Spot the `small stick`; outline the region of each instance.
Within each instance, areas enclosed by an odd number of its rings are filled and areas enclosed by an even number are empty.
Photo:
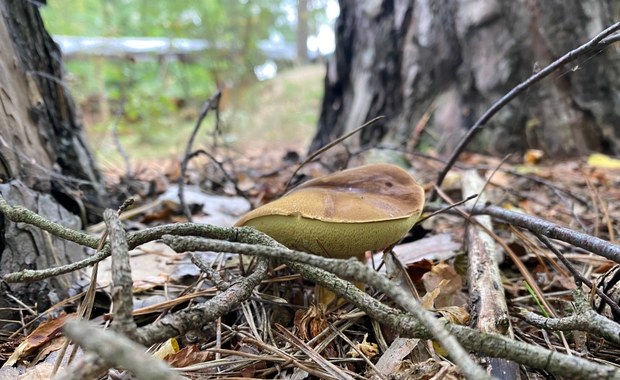
[[[358,132],[379,120],[385,117],[383,116],[378,116],[367,122],[362,125],[354,130],[339,138],[331,142],[313,153],[300,163],[294,171],[286,184],[284,192],[288,190],[293,179],[299,170],[305,165],[321,154]]]
[[[219,103],[221,96],[221,91],[219,90],[205,102],[186,146],[185,152],[181,164],[181,168],[178,181],[178,194],[180,203],[184,213],[190,223],[193,220],[189,208],[185,202],[184,191],[184,181],[187,168],[191,155],[192,146],[200,126],[210,110],[217,110],[219,107]]]
[[[506,335],[513,338],[513,332],[510,323],[510,317],[502,283],[501,274],[496,256],[496,248],[493,237],[488,234],[475,223],[469,223],[466,227],[466,235],[468,258],[468,277],[472,318],[478,330],[485,333]],[[486,358],[489,364],[487,369],[494,377],[508,379],[516,379],[518,371],[516,363],[504,359],[494,358]],[[483,203],[487,201],[484,191],[487,184],[474,170],[468,170],[463,174],[461,187],[463,193],[479,192],[480,196],[475,200]],[[493,231],[491,216],[481,215],[481,216],[470,217],[486,229]]]

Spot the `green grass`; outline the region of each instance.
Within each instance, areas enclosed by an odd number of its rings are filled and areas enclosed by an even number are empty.
[[[221,115],[224,138],[233,148],[243,151],[248,148],[269,147],[298,149],[302,151],[306,149],[314,133],[319,114],[323,91],[324,65],[313,65],[286,70],[271,80],[252,84],[226,91],[222,99]],[[132,161],[162,159],[179,156],[183,151],[197,118],[200,104],[173,112],[156,112],[163,105],[146,103],[150,101],[157,102],[156,98],[145,98],[141,107],[150,111],[133,121],[122,119],[118,126],[120,140]],[[112,130],[113,120],[91,123],[86,122],[91,143],[102,167],[119,166],[122,161],[112,138]],[[203,123],[193,148],[204,146],[210,142],[209,132],[213,130],[213,117],[209,116]]]
[[[287,144],[297,145],[304,148],[308,145],[316,127],[323,90],[324,69],[322,65],[315,65],[292,69],[281,74],[272,80],[263,82],[234,93],[230,108],[224,114],[229,135],[236,145],[243,147],[257,142]]]

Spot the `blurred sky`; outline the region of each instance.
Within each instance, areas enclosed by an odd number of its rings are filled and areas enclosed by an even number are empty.
[[[309,36],[307,44],[310,51],[317,51],[324,55],[332,53],[335,49],[335,42],[334,27],[335,21],[339,14],[339,6],[337,0],[328,0],[326,3],[326,9],[327,23],[319,25],[319,30],[317,34]],[[287,16],[287,21],[293,25],[297,25],[296,5],[293,3],[282,4]],[[283,37],[275,35],[271,37],[277,41]]]

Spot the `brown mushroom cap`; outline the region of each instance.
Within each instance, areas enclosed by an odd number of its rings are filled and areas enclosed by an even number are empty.
[[[424,203],[424,191],[406,171],[399,167],[387,164],[372,164],[335,173],[306,182],[277,200],[262,206],[248,213],[237,222],[235,226],[251,226],[269,235],[287,247],[325,256],[342,257],[361,256],[366,250],[376,250],[387,247],[402,238],[420,216]]]

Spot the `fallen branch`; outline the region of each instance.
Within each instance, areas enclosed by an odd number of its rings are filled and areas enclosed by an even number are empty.
[[[112,328],[117,332],[122,333],[130,338],[134,338],[136,333],[137,325],[133,318],[133,282],[131,274],[131,268],[125,231],[120,220],[118,213],[110,209],[104,211],[104,218],[108,227],[112,257],[112,301],[114,318],[112,322]]]
[[[65,326],[65,334],[70,338],[75,341],[86,350],[96,353],[109,367],[117,367],[129,370],[139,379],[148,380],[174,380],[181,379],[163,361],[145,352],[144,348],[121,334],[112,331],[90,326],[85,322],[74,320],[68,322]],[[63,379],[82,379],[82,373],[74,373],[79,367],[70,367],[67,371],[61,374]]]
[[[482,333],[467,327],[447,324],[446,328],[455,336],[463,347],[484,355],[508,359],[531,367],[541,369],[559,376],[563,376],[573,379],[606,378],[620,378],[620,369],[610,366],[596,363],[577,357],[551,351],[537,346],[516,341],[502,336]],[[412,315],[387,306],[331,273],[318,268],[296,262],[291,259],[286,262],[289,267],[307,279],[318,283],[350,301],[372,318],[380,321],[405,337],[428,339],[432,337],[429,331]],[[157,239],[166,234],[185,236],[197,236],[274,247],[284,248],[272,239],[267,236],[249,228],[223,228],[207,225],[183,223],[156,227],[129,234],[128,243],[130,248]],[[84,245],[96,247],[98,240],[83,233],[69,229],[46,220],[35,213],[20,207],[10,207],[0,197],[0,209],[9,219],[26,217],[35,226],[42,226],[58,232],[57,236],[70,237],[70,241],[83,241],[89,243]],[[206,302],[203,313],[187,313],[188,316],[194,318],[196,323],[207,324],[220,316],[209,313],[208,306],[211,300]],[[145,340],[158,339],[162,341],[179,332],[178,325],[176,329],[169,330],[170,336],[157,332],[152,335],[145,333],[150,326],[142,327],[138,333],[147,336]],[[66,273],[76,263],[60,268]],[[36,277],[43,275],[45,271],[32,271]],[[12,274],[16,277],[22,274]],[[80,265],[87,261],[83,260]]]
[[[499,220],[511,225],[524,228],[529,230],[535,234],[562,241],[596,254],[616,262],[620,264],[620,246],[591,235],[573,230],[534,216],[508,210],[495,206],[465,208],[461,209],[471,215],[489,215]],[[425,207],[425,211],[433,211],[446,207],[441,205],[432,204]],[[457,211],[446,211],[449,213],[458,215]]]
[[[159,342],[163,341],[171,337],[182,335],[188,331],[197,329],[223,316],[235,308],[242,302],[250,298],[254,289],[267,277],[268,260],[264,259],[260,259],[254,272],[241,280],[235,282],[226,290],[218,294],[204,303],[169,314],[163,318],[149,325],[139,328],[136,335],[137,341],[147,346]]]
[[[534,313],[528,310],[521,308],[517,310],[516,316],[522,319],[528,323],[539,328],[554,331],[584,331],[598,337],[602,337],[615,344],[620,346],[620,325],[612,320],[598,313],[591,308],[581,289],[578,289],[573,292],[575,303],[575,314],[562,318],[547,318]]]
[[[491,217],[482,215],[470,218],[477,223],[469,223],[466,227],[466,239],[467,245],[470,310],[474,324],[479,331],[487,333],[506,335],[513,338],[513,332],[510,322],[510,317],[506,300],[496,253],[495,243],[492,236],[485,232],[485,230],[493,231]],[[479,195],[475,202],[486,204],[486,197],[484,191],[485,183],[475,170],[469,170],[464,173],[461,181],[462,193],[467,194],[475,193]],[[514,379],[518,378],[518,367],[515,363],[490,357],[488,369],[493,376]],[[478,226],[484,226],[484,230]]]
[[[373,298],[330,272],[338,273],[344,276],[350,276],[357,271],[350,261],[330,259],[311,255],[287,249],[262,234],[249,228],[241,228],[239,232],[239,240],[251,244],[235,244],[213,240],[182,238],[171,237],[166,240],[185,240],[183,248],[209,249],[277,257],[286,258],[287,265],[307,279],[318,283],[348,300],[372,318],[380,321],[406,337],[426,339],[430,339],[434,336],[412,315],[390,307]],[[529,344],[516,341],[500,335],[482,333],[464,326],[445,324],[446,328],[455,336],[463,347],[487,356],[503,358],[535,368],[541,369],[559,376],[565,376],[572,379],[588,379],[593,378],[620,379],[620,369],[612,366],[598,364],[581,358],[560,353]],[[317,264],[330,266],[333,261],[341,261],[335,268],[331,267],[329,272],[319,268]],[[269,247],[255,247],[261,239]],[[298,261],[307,259],[314,265],[303,264]],[[383,277],[371,271],[370,277]],[[369,284],[380,284],[373,279]]]
[[[465,375],[470,379],[485,379],[489,376],[477,365],[473,361],[459,343],[431,313],[423,308],[412,296],[400,288],[393,286],[392,282],[385,277],[378,274],[356,259],[344,260],[325,258],[315,255],[283,248],[269,247],[252,244],[237,243],[215,240],[187,237],[163,236],[164,242],[177,251],[185,251],[208,250],[226,252],[232,252],[297,262],[317,267],[337,274],[341,277],[365,283],[381,290],[404,309],[416,317],[430,332],[434,339],[440,342],[445,349],[450,353],[452,359],[458,364]]]

